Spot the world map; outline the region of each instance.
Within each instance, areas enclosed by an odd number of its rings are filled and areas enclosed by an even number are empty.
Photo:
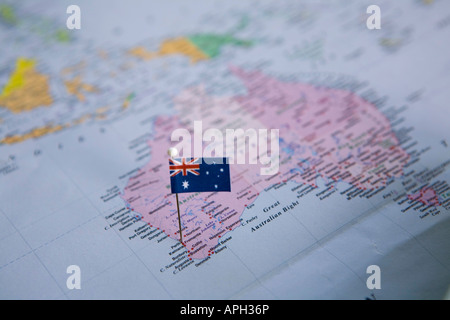
[[[0,5],[0,37],[3,44],[0,67],[0,282],[0,298],[75,299],[109,299],[126,298],[149,299],[384,299],[444,299],[450,284],[449,228],[450,194],[450,155],[447,107],[450,64],[446,44],[450,31],[447,1],[406,1],[381,1],[382,29],[370,31],[366,26],[368,4],[357,1],[316,2],[272,1],[232,3],[205,0],[194,4],[138,1],[135,6],[116,3],[106,10],[107,1],[78,1],[82,12],[81,30],[66,29],[66,3],[6,1]],[[201,121],[204,129],[278,129],[280,153],[273,173],[263,164],[230,164],[231,192],[200,192],[179,194],[180,220],[175,195],[171,193],[167,150],[176,145],[170,135],[181,127],[193,133],[195,121]],[[382,290],[370,290],[365,283],[369,265],[378,265],[382,271]],[[82,270],[82,290],[69,290],[66,269],[75,264]]]

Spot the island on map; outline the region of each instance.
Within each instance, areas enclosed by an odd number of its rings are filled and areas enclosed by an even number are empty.
[[[41,106],[49,106],[54,102],[50,95],[49,90],[48,76],[43,75],[36,70],[36,64],[35,60],[23,58],[18,58],[16,64],[15,70],[11,75],[8,81],[0,94],[0,107],[5,107],[14,113],[19,113],[28,111]]]
[[[241,40],[230,35],[204,34],[195,34],[187,37],[182,36],[175,38],[168,39],[162,42],[158,51],[154,52],[149,51],[141,45],[133,48],[128,51],[129,54],[144,60],[148,60],[159,57],[177,54],[183,55],[189,57],[191,63],[196,63],[200,61],[217,57],[220,53],[221,48],[226,45],[245,47],[250,47],[253,41]]]

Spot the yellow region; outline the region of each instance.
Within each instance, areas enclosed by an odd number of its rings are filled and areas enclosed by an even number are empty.
[[[0,144],[14,144],[22,142],[29,139],[42,137],[42,136],[57,132],[62,130],[68,126],[69,125],[58,125],[54,126],[48,125],[50,126],[47,126],[36,128],[29,132],[22,135],[16,135],[5,137],[2,141],[1,139]]]
[[[5,137],[0,142],[0,144],[14,144],[22,142],[30,139],[34,139],[38,138],[54,133],[61,131],[64,129],[79,125],[93,118],[93,114],[85,114],[79,118],[72,121],[64,124],[54,125],[48,125],[41,127],[35,128],[28,132],[23,134],[19,134]],[[101,117],[107,111],[106,107],[100,110],[97,110],[97,118],[100,114]],[[100,120],[102,119],[96,118]]]
[[[65,76],[70,75],[68,74],[73,74],[76,72],[78,72],[85,68],[87,64],[85,61],[81,61],[75,65],[62,69],[61,74]]]
[[[76,76],[73,80],[68,80],[64,82],[67,90],[71,95],[75,95],[79,101],[83,102],[85,101],[85,97],[82,91],[87,92],[97,92],[97,88],[89,84],[83,83],[80,76]]]
[[[0,97],[4,98],[10,95],[15,90],[19,89],[23,87],[25,83],[25,76],[29,71],[34,69],[35,65],[35,60],[28,60],[23,58],[19,58],[16,63],[16,68],[14,72],[11,76],[8,82],[4,88]]]
[[[128,99],[127,99],[123,102],[122,106],[122,110],[125,110],[129,108],[130,104],[130,100]]]
[[[199,61],[208,59],[208,57],[201,51],[191,42],[185,38],[177,38],[173,39],[164,41],[159,51],[159,55],[179,54],[183,54],[189,57],[192,63],[195,63]]]
[[[79,118],[74,120],[73,123],[73,125],[79,125],[87,121],[92,118],[92,115],[91,114],[87,114]]]
[[[154,53],[149,51],[143,47],[142,46],[138,46],[129,50],[128,53],[129,54],[144,60],[149,60],[155,57],[157,55]]]
[[[14,113],[18,113],[31,110],[40,106],[47,106],[51,105],[53,101],[49,93],[48,77],[39,73],[35,70],[35,60],[22,58],[18,58],[16,62],[16,67],[2,91],[0,95],[0,105],[7,108]]]
[[[101,107],[96,110],[96,115],[95,119],[98,120],[102,120],[106,119],[106,113],[109,109],[109,107]]]
[[[162,43],[160,48],[158,52],[151,52],[140,46],[131,49],[128,53],[139,58],[144,60],[148,60],[156,57],[161,56],[176,54],[181,54],[186,56],[190,58],[191,63],[195,63],[201,60],[205,60],[209,58],[208,56],[201,51],[190,41],[186,38],[180,37],[177,38],[166,40]]]
[[[96,113],[97,115],[106,113],[109,109],[109,107],[104,106],[106,107],[101,107],[96,110]]]

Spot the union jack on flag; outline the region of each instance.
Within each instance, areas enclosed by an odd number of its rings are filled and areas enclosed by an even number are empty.
[[[180,173],[184,176],[188,175],[187,174],[187,173],[191,173],[198,176],[200,173],[195,170],[200,170],[200,166],[197,162],[198,162],[199,158],[195,158],[191,160],[186,163],[186,158],[181,158],[181,162],[174,159],[169,159],[171,175],[171,177],[173,177]]]
[[[212,191],[216,192],[225,191],[231,191],[230,174],[229,165],[226,158],[181,158],[175,159],[171,158],[169,161],[171,187],[172,193],[205,192]]]

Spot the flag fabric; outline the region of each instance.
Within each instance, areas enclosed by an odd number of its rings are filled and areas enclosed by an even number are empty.
[[[179,158],[175,159],[169,159],[169,163],[171,186],[172,193],[208,192],[216,192],[231,191],[230,174],[229,165],[227,162],[227,158]]]

